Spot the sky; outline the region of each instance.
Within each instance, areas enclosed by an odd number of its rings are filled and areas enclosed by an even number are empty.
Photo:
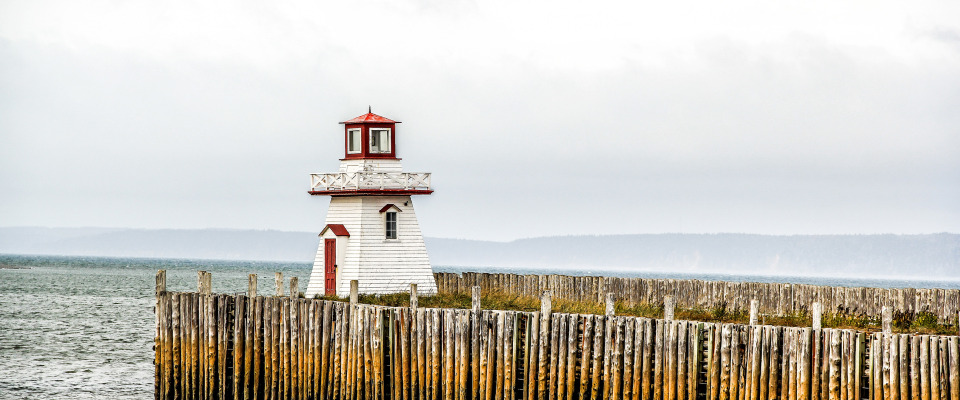
[[[343,152],[343,121],[365,113],[369,105],[378,114],[398,121],[397,150],[408,172],[432,172],[435,194],[414,199],[425,236],[493,240],[557,235],[655,233],[855,234],[960,232],[960,17],[957,1],[678,1],[664,2],[480,1],[20,1],[0,0],[0,226],[269,229],[319,232],[329,199],[308,195],[309,173],[336,171]]]

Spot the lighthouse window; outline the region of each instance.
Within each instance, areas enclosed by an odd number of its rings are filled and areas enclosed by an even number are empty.
[[[397,239],[397,212],[388,212],[385,214],[386,218],[386,239]]]
[[[390,153],[390,129],[370,129],[370,153]]]
[[[348,153],[360,153],[362,140],[361,139],[361,133],[359,129],[352,129],[348,131]]]

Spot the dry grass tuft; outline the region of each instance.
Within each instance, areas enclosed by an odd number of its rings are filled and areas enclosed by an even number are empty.
[[[957,334],[957,325],[940,324],[935,315],[927,312],[918,313],[894,313],[894,332],[945,335]],[[675,307],[675,319],[682,320],[745,324],[749,324],[749,311],[740,309],[728,309],[727,304],[719,304],[712,307],[697,307],[691,308]],[[481,294],[481,308],[489,310],[507,310],[531,312],[540,310],[540,298],[504,293],[498,291]],[[822,322],[824,328],[854,329],[860,331],[873,332],[882,330],[879,317],[868,317],[838,312],[836,313],[823,313]],[[435,295],[421,295],[418,300],[419,306],[426,308],[448,308],[467,309],[471,308],[471,297],[467,294],[440,293]],[[638,304],[628,304],[618,301],[615,306],[616,315],[652,318],[657,319],[663,317],[663,304],[642,303]],[[559,313],[589,314],[600,315],[604,314],[604,304],[597,302],[580,302],[561,299],[553,299],[553,311]],[[806,310],[779,316],[761,314],[760,324],[794,327],[812,326],[812,318]],[[409,292],[379,295],[359,295],[359,303],[398,307],[409,307]],[[348,301],[348,298],[335,296],[319,296],[323,300]]]

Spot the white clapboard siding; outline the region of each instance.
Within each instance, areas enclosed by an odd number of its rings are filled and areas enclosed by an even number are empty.
[[[411,283],[418,283],[418,292],[425,294],[436,293],[436,287],[429,259],[410,196],[357,196],[353,197],[335,197],[331,199],[326,224],[343,224],[351,236],[344,249],[338,246],[337,252],[343,255],[343,262],[338,267],[336,293],[341,296],[348,294],[350,280],[358,280],[360,293],[391,293],[408,291]],[[310,297],[324,292],[324,263],[323,244],[321,239],[306,295]],[[395,204],[400,210],[397,224],[398,238],[394,240],[385,239],[385,216],[378,211],[387,204]]]

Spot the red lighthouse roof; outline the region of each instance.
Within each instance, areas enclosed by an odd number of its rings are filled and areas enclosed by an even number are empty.
[[[401,123],[398,121],[394,121],[371,112],[346,121],[340,122],[340,124],[353,124],[376,123],[386,123],[390,124],[397,123]]]

